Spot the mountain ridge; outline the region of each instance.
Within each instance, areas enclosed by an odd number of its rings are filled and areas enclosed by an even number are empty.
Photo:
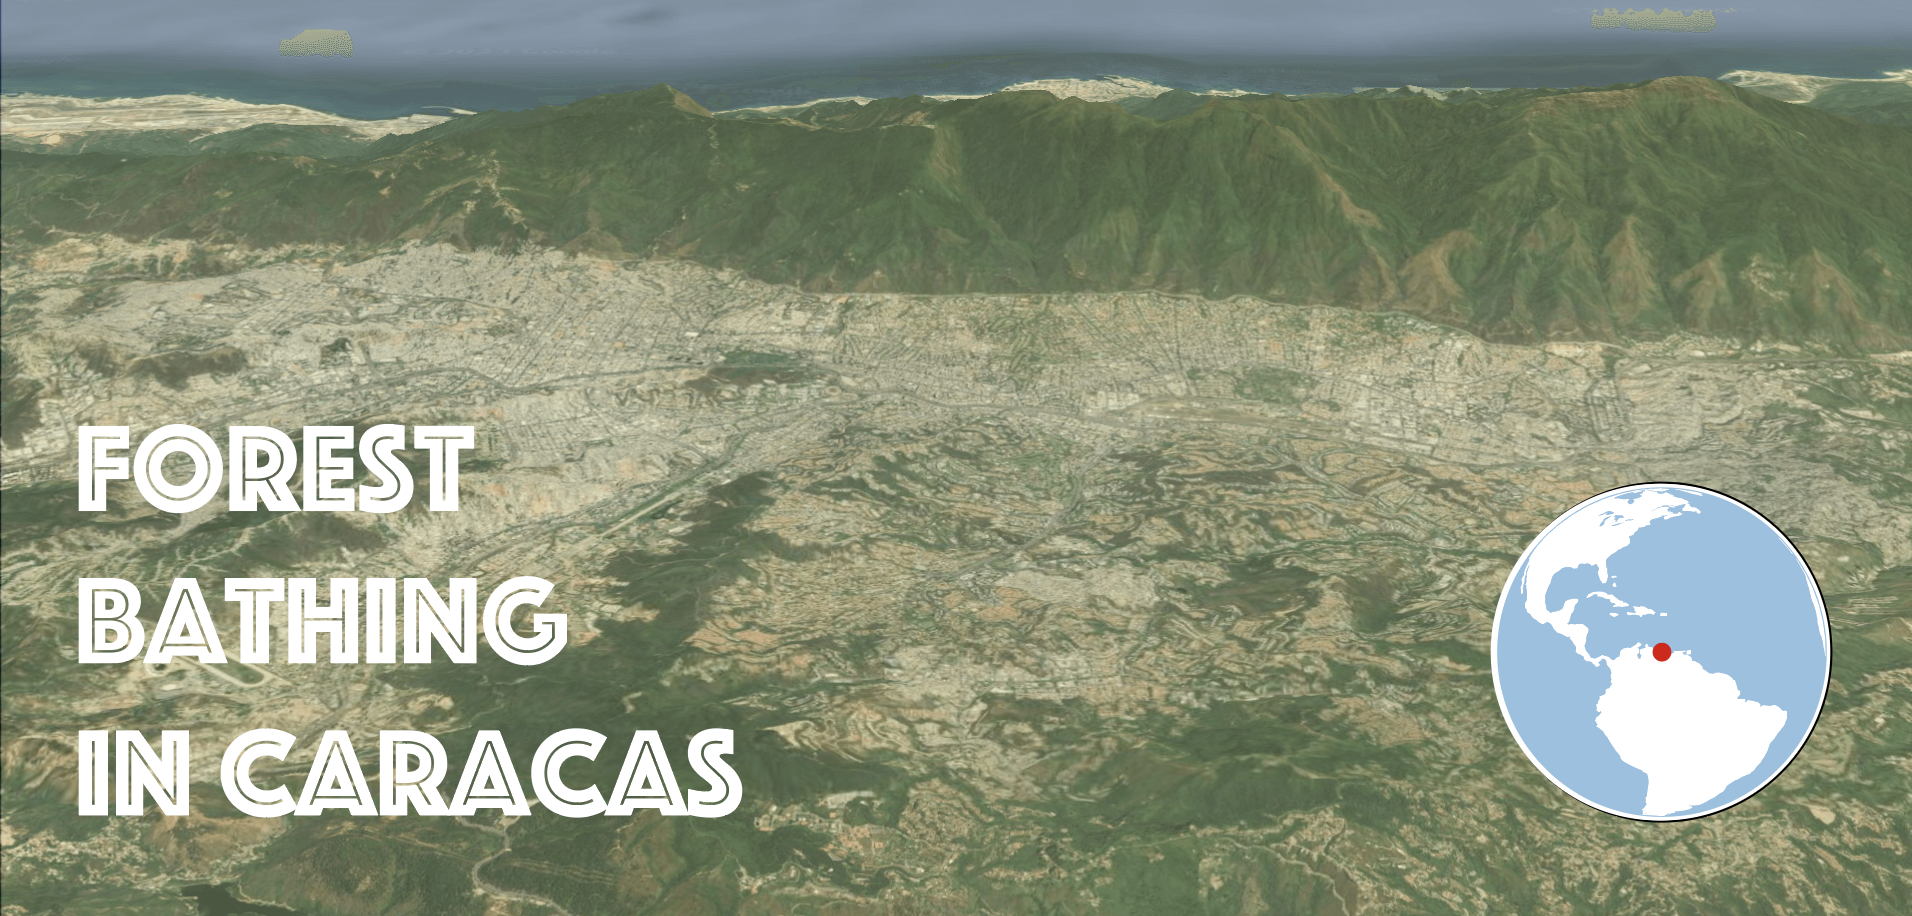
[[[376,141],[361,158],[338,162],[247,154],[123,163],[8,155],[8,236],[103,230],[258,245],[289,243],[371,247],[417,238],[475,247],[536,245],[618,257],[681,256],[821,291],[1028,292],[1147,289],[1403,310],[1499,339],[1625,339],[1682,329],[1890,351],[1912,346],[1912,138],[1701,78],[1679,78],[1494,100],[1213,97],[1167,120],[1036,90],[958,100],[886,99],[810,119],[722,119],[668,85],[524,112],[487,112]],[[61,199],[97,201],[91,212]]]

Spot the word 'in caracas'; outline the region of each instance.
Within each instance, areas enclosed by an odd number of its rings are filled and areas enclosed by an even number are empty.
[[[426,664],[432,662],[435,643],[453,663],[476,663],[480,619],[487,642],[503,660],[529,666],[549,660],[567,645],[568,616],[559,612],[531,614],[532,635],[515,630],[511,614],[522,606],[540,607],[554,588],[546,579],[519,575],[493,588],[480,613],[476,578],[452,578],[443,594],[426,578],[370,578],[363,580],[363,605],[359,578],[332,577],[327,583],[329,602],[321,603],[317,578],[227,578],[223,595],[239,608],[239,661],[250,664],[270,663],[274,620],[283,632],[288,663],[318,663],[320,638],[327,640],[330,663],[348,664],[365,663],[397,663]],[[79,578],[78,660],[82,663],[123,663],[136,658],[148,640],[144,623],[137,617],[143,598],[134,584],[118,578]],[[183,657],[205,664],[225,664],[228,658],[196,578],[177,578],[159,616],[143,661],[161,665]]]
[[[284,761],[293,751],[297,737],[281,729],[263,728],[244,732],[227,746],[220,765],[221,787],[236,809],[255,817],[312,816],[337,808],[356,816],[468,816],[494,808],[506,816],[530,816],[531,808],[500,731],[479,730],[449,801],[440,788],[450,771],[445,747],[431,734],[408,729],[379,732],[379,777],[376,795],[371,789],[345,730],[325,731],[296,799],[289,786],[261,787],[251,773],[262,758]],[[739,807],[742,789],[737,773],[724,758],[735,750],[731,729],[704,729],[690,739],[688,764],[710,788],[682,790],[657,731],[636,730],[609,795],[596,785],[574,787],[561,780],[561,766],[576,757],[594,761],[608,740],[605,734],[575,727],[550,735],[536,750],[530,771],[533,792],[544,807],[565,817],[626,816],[647,808],[668,816],[722,817]],[[190,735],[186,730],[163,730],[156,750],[138,730],[86,730],[79,733],[78,807],[81,815],[143,816],[149,795],[163,815],[189,816]]]
[[[108,481],[130,479],[147,502],[162,511],[184,513],[204,507],[219,491],[222,479],[228,481],[228,501],[231,511],[357,511],[388,514],[407,507],[414,495],[413,474],[395,454],[406,447],[406,427],[398,424],[377,424],[358,436],[352,426],[306,426],[298,443],[279,429],[261,426],[229,427],[226,452],[203,430],[184,424],[170,424],[152,431],[133,449],[128,426],[83,426],[79,428],[79,506],[82,511],[106,511]],[[471,426],[412,426],[410,448],[427,453],[429,506],[433,512],[458,510],[458,453],[475,447],[475,434]],[[164,472],[165,464],[177,454],[192,471],[184,482],[171,481]],[[377,481],[345,486],[355,475],[353,453]],[[295,499],[290,484],[296,470],[302,479],[302,499]]]

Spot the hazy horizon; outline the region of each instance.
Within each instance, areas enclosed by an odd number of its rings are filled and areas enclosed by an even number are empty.
[[[509,72],[615,68],[646,72],[822,63],[834,60],[981,53],[1055,52],[1136,53],[1176,56],[1279,55],[1379,57],[1432,54],[1653,54],[1684,48],[1721,49],[1738,46],[1810,48],[1912,44],[1912,10],[1897,0],[1837,0],[1809,5],[1717,8],[1717,27],[1705,33],[1592,29],[1589,18],[1602,7],[1522,0],[1480,0],[1457,6],[1382,0],[1359,4],[1208,0],[1180,5],[1074,0],[1042,5],[994,0],[957,4],[855,0],[724,0],[696,5],[559,0],[536,4],[486,0],[457,4],[346,0],[321,8],[213,0],[111,8],[111,17],[100,16],[102,0],[9,0],[0,52],[11,66],[47,61],[98,67],[116,62],[255,70],[294,78],[370,76],[375,73]],[[310,28],[349,31],[352,57],[281,57],[278,43]]]

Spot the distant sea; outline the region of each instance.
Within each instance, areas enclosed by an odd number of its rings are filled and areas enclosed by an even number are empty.
[[[25,59],[15,64],[0,60],[0,91],[83,97],[135,97],[188,93],[256,103],[287,103],[355,118],[378,119],[453,109],[519,110],[667,82],[713,110],[799,103],[826,97],[987,93],[1025,80],[1120,75],[1187,90],[1227,89],[1294,94],[1352,91],[1360,86],[1436,86],[1553,87],[1598,86],[1679,75],[1716,76],[1736,68],[1852,78],[1877,78],[1883,70],[1912,67],[1912,48],[1804,50],[1705,47],[1661,53],[1356,57],[1172,57],[1140,54],[1020,53],[780,63],[666,72],[585,64],[569,69],[505,68],[368,72],[341,58],[337,77],[313,77],[309,65],[298,76],[234,69],[200,69],[160,62]]]

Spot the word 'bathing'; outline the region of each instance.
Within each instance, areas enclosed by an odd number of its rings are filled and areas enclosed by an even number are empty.
[[[540,607],[554,586],[540,577],[518,576],[493,588],[480,613],[476,578],[452,578],[444,595],[426,578],[384,578],[365,578],[362,615],[359,578],[332,577],[328,582],[329,604],[320,604],[318,580],[311,578],[226,578],[224,599],[238,605],[240,663],[271,663],[274,617],[283,631],[288,663],[316,663],[320,636],[328,640],[330,663],[348,664],[365,663],[398,663],[417,664],[431,663],[435,642],[454,663],[476,663],[480,619],[488,645],[505,661],[531,666],[551,659],[568,644],[568,616],[562,613],[531,614],[532,635],[515,630],[510,616],[520,606]],[[145,624],[138,619],[142,594],[132,583],[116,578],[80,578],[78,660],[82,663],[123,663],[136,658],[147,640]],[[163,665],[183,656],[204,664],[226,664],[227,656],[196,578],[177,578],[154,628],[154,637],[143,661]]]

